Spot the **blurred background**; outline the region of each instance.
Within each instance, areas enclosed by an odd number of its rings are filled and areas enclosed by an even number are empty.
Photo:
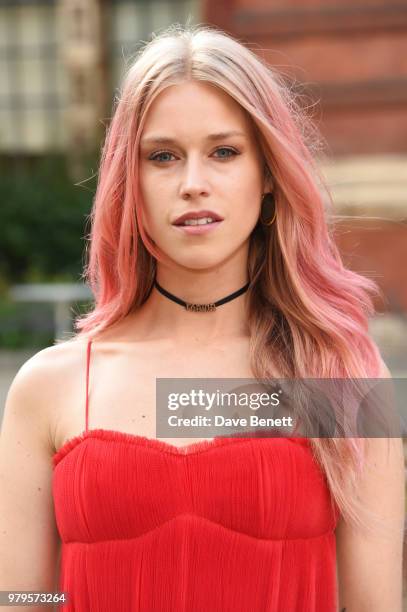
[[[140,42],[172,23],[206,23],[218,26],[247,44],[279,70],[294,89],[324,138],[319,160],[335,201],[335,235],[346,265],[378,281],[384,296],[376,302],[377,314],[371,322],[371,330],[394,377],[407,377],[407,3],[403,0],[233,0],[0,0],[0,282],[0,419],[8,387],[19,366],[34,353],[71,333],[73,315],[91,306],[91,294],[81,280],[87,222],[95,190],[100,150],[111,113],[116,89]]]

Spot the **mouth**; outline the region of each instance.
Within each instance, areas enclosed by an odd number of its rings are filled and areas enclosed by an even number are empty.
[[[211,224],[219,222],[219,220],[215,219],[212,217],[202,217],[200,218],[192,218],[184,219],[186,220],[179,222],[177,222],[173,225],[180,226],[191,226],[204,225]]]
[[[214,220],[211,218],[202,218],[198,219],[187,219],[181,223],[172,224],[176,230],[188,235],[198,235],[210,232],[214,230],[222,224],[223,220]]]
[[[178,226],[190,226],[210,224],[219,222],[224,219],[217,213],[211,210],[201,210],[193,211],[191,210],[186,212],[178,217],[173,221],[173,225]]]

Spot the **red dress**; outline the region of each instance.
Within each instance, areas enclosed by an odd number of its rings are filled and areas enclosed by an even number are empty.
[[[335,528],[339,517],[339,511],[330,494],[325,477],[317,465],[308,438],[253,437],[249,438],[220,437],[180,447],[158,440],[112,430],[88,429],[88,391],[90,342],[87,351],[86,400],[86,430],[68,441],[53,456],[53,494],[57,526],[62,542],[59,590],[67,592],[71,602],[58,609],[80,612],[333,612],[337,609]]]

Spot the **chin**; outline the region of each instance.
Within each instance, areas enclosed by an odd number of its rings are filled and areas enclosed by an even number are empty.
[[[200,270],[205,270],[209,268],[219,267],[221,265],[225,258],[220,258],[218,254],[212,257],[208,257],[208,253],[201,253],[203,254],[196,253],[196,255],[185,258],[177,256],[171,257],[177,265],[186,269],[199,271]]]

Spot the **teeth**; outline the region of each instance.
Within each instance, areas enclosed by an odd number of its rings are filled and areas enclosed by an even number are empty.
[[[209,217],[205,218],[193,219],[188,219],[184,221],[183,225],[201,225],[214,222],[214,219],[213,219]]]

